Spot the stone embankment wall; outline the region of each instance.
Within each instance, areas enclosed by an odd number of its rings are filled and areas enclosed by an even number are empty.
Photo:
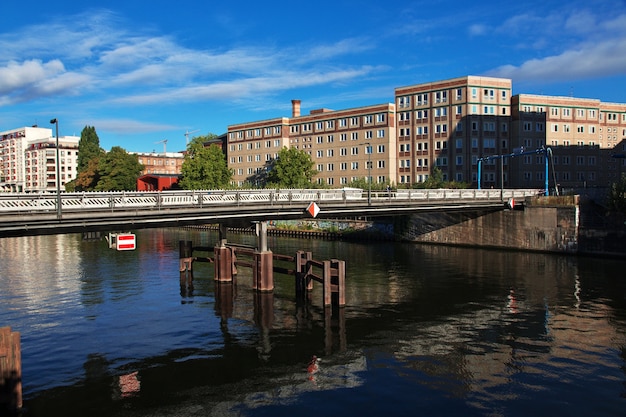
[[[605,222],[600,225],[590,223],[594,215],[582,208],[579,196],[566,196],[564,197],[542,197],[526,199],[524,210],[508,210],[489,213],[477,213],[473,216],[467,213],[432,213],[411,215],[404,220],[405,224],[396,224],[396,237],[401,240],[428,243],[548,252],[576,254],[595,254],[617,256],[626,256],[625,233],[623,226],[620,231]]]
[[[311,219],[295,221],[271,221],[268,227],[268,234],[306,238],[339,239],[363,241],[368,240],[390,240],[438,244],[570,254],[599,255],[626,257],[626,224],[623,219],[610,218],[588,201],[582,202],[579,196],[527,198],[522,209],[467,212],[436,212],[394,217],[344,220],[321,220]],[[251,228],[240,231],[251,232]]]

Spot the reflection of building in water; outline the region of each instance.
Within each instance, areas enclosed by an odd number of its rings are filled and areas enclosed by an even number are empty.
[[[61,293],[66,300],[78,298],[80,291],[80,280],[75,278],[81,276],[82,264],[80,245],[80,235],[68,235],[30,236],[15,238],[0,239],[0,250],[3,254],[3,262],[0,268],[2,279],[2,291],[19,295],[24,298],[19,302],[36,311],[42,311],[48,308],[57,309],[58,305],[46,302]]]
[[[580,373],[572,368],[600,363],[612,346],[623,346],[626,342],[626,335],[609,322],[614,313],[609,307],[591,302],[588,309],[579,310],[575,307],[538,308],[517,299],[517,313],[511,313],[506,306],[510,302],[505,295],[501,306],[494,305],[472,312],[454,316],[442,317],[440,321],[417,324],[419,329],[410,329],[404,333],[414,335],[411,339],[398,340],[394,355],[406,364],[434,378],[417,381],[436,386],[459,396],[463,396],[470,392],[479,393],[487,399],[503,391],[494,388],[509,384],[516,373],[546,373],[546,367],[555,366],[554,373],[566,372]],[[450,373],[457,376],[450,379]]]

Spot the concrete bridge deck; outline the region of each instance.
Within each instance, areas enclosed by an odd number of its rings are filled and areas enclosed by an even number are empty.
[[[501,209],[510,198],[521,204],[526,197],[543,194],[543,190],[529,189],[483,190],[471,189],[400,190],[391,192],[369,192],[360,189],[314,190],[213,190],[201,191],[74,193],[17,194],[13,193],[0,194],[0,237],[45,234],[55,234],[102,230],[107,231],[159,227],[171,227],[195,224],[219,223],[230,225],[248,225],[252,221],[279,219],[294,219],[312,217],[305,210],[312,201],[319,207],[318,218],[334,218],[400,215],[418,211],[489,210]]]

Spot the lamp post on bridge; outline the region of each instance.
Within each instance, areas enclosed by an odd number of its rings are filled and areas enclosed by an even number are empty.
[[[56,147],[55,145],[56,151],[56,186],[57,218],[62,218],[62,212],[60,190],[60,169],[59,146],[58,120],[58,118],[50,119],[50,124],[55,124],[56,130]]]

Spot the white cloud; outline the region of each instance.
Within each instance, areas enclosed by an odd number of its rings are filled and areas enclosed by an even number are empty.
[[[363,68],[354,70],[344,63],[333,69],[332,62],[335,58],[369,49],[370,45],[356,37],[318,45],[247,48],[195,49],[184,46],[169,36],[153,36],[137,30],[132,34],[128,25],[115,24],[116,16],[107,11],[94,11],[87,17],[67,17],[67,21],[20,28],[19,32],[0,34],[0,50],[6,51],[0,58],[0,106],[52,95],[74,95],[81,92],[80,87],[88,87],[91,94],[105,93],[109,96],[121,96],[115,103],[130,103],[181,100],[198,100],[232,98],[242,95],[282,91],[289,86],[324,84],[354,78],[364,73]],[[148,88],[156,94],[143,94]],[[300,73],[305,66],[308,73]]]
[[[40,60],[29,60],[21,63],[13,61],[8,62],[4,67],[0,67],[0,94],[13,94],[30,85],[36,84],[47,78],[54,77],[63,72],[64,67],[61,61],[55,60],[45,63]]]
[[[88,120],[82,124],[96,126],[101,130],[113,133],[126,134],[148,133],[179,129],[179,127],[172,125],[148,122],[143,122],[135,120],[125,119],[99,119],[95,120]]]
[[[487,30],[487,26],[480,24],[473,24],[469,26],[468,31],[471,36],[480,36],[486,34]]]
[[[114,103],[135,105],[144,104],[170,102],[187,102],[205,100],[216,100],[227,99],[232,100],[253,95],[270,93],[295,88],[327,84],[358,78],[368,74],[376,69],[376,67],[361,67],[363,68],[329,71],[325,72],[319,71],[302,72],[296,71],[288,71],[269,73],[263,76],[243,78],[230,81],[219,81],[198,85],[164,89],[159,92],[148,94],[129,95],[113,100]]]
[[[510,78],[516,81],[529,81],[546,82],[579,80],[626,74],[626,14],[618,14],[609,18],[595,14],[591,11],[585,9],[581,10],[573,10],[562,16],[557,13],[541,16],[527,14],[511,17],[500,30],[520,30],[526,25],[525,33],[534,33],[531,38],[523,37],[539,52],[544,52],[544,56],[531,58],[517,65],[511,64],[504,65],[489,71],[488,75]]]
[[[550,56],[538,59],[531,59],[518,66],[509,65],[502,66],[487,73],[493,76],[510,78],[516,81],[534,80],[538,81],[559,81],[581,79],[587,79],[622,74],[626,74],[626,38],[596,43],[584,44],[577,48],[566,51],[558,55]]]

